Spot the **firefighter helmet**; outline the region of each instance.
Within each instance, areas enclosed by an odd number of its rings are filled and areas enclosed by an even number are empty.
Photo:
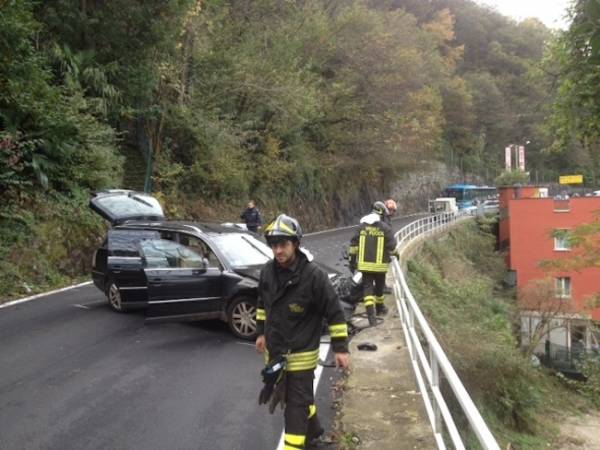
[[[299,223],[296,219],[284,214],[281,214],[265,228],[264,236],[269,244],[272,241],[281,239],[300,240],[302,236],[302,230]]]
[[[379,216],[389,215],[389,213],[388,209],[385,204],[381,201],[376,201],[372,206],[372,212],[381,215]]]

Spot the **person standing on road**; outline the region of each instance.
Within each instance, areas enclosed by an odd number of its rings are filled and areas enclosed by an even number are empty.
[[[384,293],[385,279],[391,256],[398,256],[393,237],[391,228],[384,220],[385,216],[390,214],[383,202],[378,201],[373,204],[371,213],[361,218],[358,230],[352,239],[349,252],[350,258],[350,267],[353,271],[357,269],[363,274],[364,302],[370,326],[375,326],[377,322],[376,315],[384,316],[387,312],[387,308],[384,303]]]
[[[258,300],[256,318],[258,336],[255,345],[258,352],[265,354],[266,368],[262,370],[264,385],[258,403],[268,403],[271,414],[279,401],[285,405],[284,417],[285,421],[284,450],[302,449],[325,432],[318,421],[313,391],[314,372],[319,361],[319,349],[323,320],[327,321],[336,367],[348,368],[350,363],[347,325],[336,294],[327,274],[316,265],[300,250],[301,228],[296,219],[283,214],[265,227],[265,237],[275,257],[267,263],[261,272],[258,290]]]
[[[397,206],[396,202],[392,199],[387,199],[384,203],[388,211],[388,212],[384,217],[384,222],[391,227],[392,227],[392,223],[391,221],[397,210]]]
[[[240,217],[246,224],[248,230],[253,232],[257,232],[261,228],[262,224],[262,220],[259,209],[256,206],[254,201],[250,200],[247,205],[247,207],[240,216]]]
[[[396,214],[397,206],[396,201],[390,198],[383,202],[388,210],[388,214],[386,214],[383,221],[393,229],[392,222],[392,217]],[[391,286],[384,285],[383,294],[390,294],[392,291]]]

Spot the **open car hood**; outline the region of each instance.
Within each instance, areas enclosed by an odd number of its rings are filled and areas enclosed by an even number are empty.
[[[97,193],[90,201],[89,205],[91,209],[110,222],[114,226],[122,223],[128,220],[137,220],[160,221],[165,219],[162,207],[156,198],[148,194],[129,190],[109,190]]]

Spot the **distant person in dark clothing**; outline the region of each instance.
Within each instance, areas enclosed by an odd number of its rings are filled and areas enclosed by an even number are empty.
[[[246,224],[248,230],[253,232],[257,232],[261,228],[262,224],[262,220],[260,214],[259,208],[256,208],[255,202],[251,200],[248,203],[247,207],[241,215],[240,217]]]

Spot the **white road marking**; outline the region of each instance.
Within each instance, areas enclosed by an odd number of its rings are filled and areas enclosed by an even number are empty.
[[[106,304],[106,300],[100,300],[98,301],[91,302],[84,304],[73,304],[73,306],[86,309],[91,309],[94,307],[104,305]]]
[[[254,347],[255,347],[255,344],[253,343],[248,342],[236,341],[236,344],[249,346]]]
[[[91,309],[88,306],[79,304],[74,304],[73,306],[80,308],[87,309]]]
[[[329,352],[330,344],[321,344],[319,350],[319,356],[320,360],[325,361]],[[316,393],[323,369],[323,366],[319,364],[315,372],[315,381],[313,386],[315,395]],[[276,450],[283,450],[284,446],[284,442],[285,428],[282,432],[279,443]]]
[[[78,284],[55,290],[47,292],[16,300],[1,304],[0,305],[0,309],[15,305],[46,296],[62,292],[84,286],[90,285],[93,282],[90,281]]]

